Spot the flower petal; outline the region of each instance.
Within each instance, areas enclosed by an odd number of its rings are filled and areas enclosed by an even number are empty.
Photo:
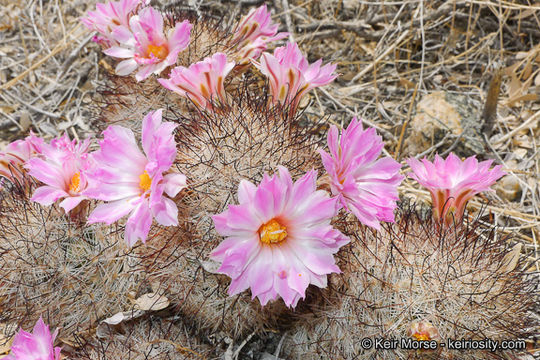
[[[145,244],[152,222],[152,215],[147,201],[141,201],[137,206],[133,212],[128,219],[125,230],[125,239],[128,245],[128,246],[132,247],[137,241],[139,238]]]
[[[163,197],[160,204],[155,205],[152,209],[152,212],[157,222],[162,225],[167,226],[178,226],[178,209],[176,204],[171,200],[167,198]]]
[[[187,180],[185,175],[177,173],[171,173],[164,176],[163,180],[164,184],[164,191],[167,195],[171,197],[175,197],[179,192],[187,186]]]
[[[116,201],[112,202],[98,205],[94,210],[89,216],[87,221],[89,224],[101,222],[105,223],[109,225],[123,217],[131,212],[136,206],[133,201],[123,199]]]
[[[59,205],[65,210],[66,214],[68,213],[80,203],[81,201],[85,199],[85,197],[79,196],[75,197],[68,197],[63,200]]]
[[[126,60],[122,61],[121,62],[117,64],[115,71],[117,75],[121,76],[125,76],[130,74],[137,69],[138,65],[135,60],[131,59]]]
[[[66,192],[60,189],[49,186],[43,186],[36,189],[31,199],[33,201],[40,203],[41,205],[48,206],[52,205],[58,199],[63,197],[70,196]]]

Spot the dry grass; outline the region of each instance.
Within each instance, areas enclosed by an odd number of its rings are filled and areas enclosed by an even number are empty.
[[[524,242],[523,251],[539,273],[540,239],[540,103],[538,96],[540,83],[540,7],[529,0],[378,1],[334,0],[275,0],[268,3],[284,31],[289,31],[312,62],[319,58],[339,63],[338,71],[341,75],[334,84],[313,91],[304,116],[316,122],[323,116],[328,124],[346,125],[353,115],[361,116],[366,123],[377,128],[386,142],[385,152],[402,160],[409,156],[426,156],[453,151],[464,155],[466,144],[479,140],[483,148],[478,158],[494,158],[509,173],[507,185],[498,185],[497,192],[482,195],[471,202],[469,210],[474,213],[487,203],[487,215],[480,220],[505,226],[500,231],[512,235],[512,240]],[[1,0],[0,12],[0,145],[26,135],[31,130],[49,138],[67,130],[72,137],[84,137],[97,131],[91,125],[95,119],[94,90],[101,84],[112,63],[104,58],[97,46],[90,42],[91,35],[79,25],[78,18],[95,5],[95,1],[68,0],[64,1],[28,1]],[[426,134],[430,146],[413,153],[407,144],[415,130],[411,128],[419,101],[434,91],[442,91],[457,99],[454,104],[468,124],[459,136],[447,128],[437,135]],[[190,1],[191,9],[231,22],[250,7],[263,1]],[[428,193],[410,180],[405,180],[400,189],[402,196],[421,201],[429,200]],[[494,96],[488,96],[488,89],[499,68],[502,75],[498,105],[494,106]],[[173,6],[188,9],[187,1]],[[326,129],[324,125],[320,130],[322,136]]]

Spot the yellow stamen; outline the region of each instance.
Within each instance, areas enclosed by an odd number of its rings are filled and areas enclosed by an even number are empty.
[[[260,227],[259,232],[260,237],[260,241],[266,244],[277,244],[283,241],[287,236],[286,227],[282,226],[277,220],[273,219],[268,222]]]
[[[164,60],[168,55],[168,49],[164,46],[154,45],[150,44],[147,49],[148,55],[148,57],[151,57],[151,55],[160,59],[160,60]]]
[[[425,341],[430,340],[430,338],[429,334],[425,333],[416,333],[411,335],[415,338],[417,339],[415,340],[421,341]]]
[[[150,190],[152,182],[152,180],[146,170],[144,173],[139,176],[140,180],[140,181],[139,185],[142,190],[146,192],[146,191]]]
[[[80,191],[80,173],[78,172],[72,176],[69,186],[69,188],[70,192],[77,193],[81,192]]]

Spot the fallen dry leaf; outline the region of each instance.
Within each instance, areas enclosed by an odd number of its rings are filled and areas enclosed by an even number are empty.
[[[517,243],[510,252],[506,254],[503,260],[503,264],[504,264],[501,268],[502,273],[513,271],[516,267],[521,254],[521,250],[523,245],[522,243]]]
[[[135,308],[139,310],[148,311],[156,311],[164,309],[169,306],[170,302],[164,295],[157,293],[147,293],[135,300]]]
[[[111,332],[111,327],[119,324],[125,321],[128,321],[139,317],[143,315],[145,311],[139,310],[120,312],[102,321],[98,326],[96,330],[96,336],[99,338],[105,338],[109,336]]]
[[[515,104],[521,101],[536,101],[538,98],[538,94],[530,93],[529,94],[519,95],[508,99],[507,101],[507,105],[510,107],[517,105]]]

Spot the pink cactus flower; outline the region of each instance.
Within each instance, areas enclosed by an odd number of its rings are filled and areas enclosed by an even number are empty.
[[[33,333],[27,332],[21,329],[15,336],[11,348],[11,353],[4,360],[60,360],[60,354],[61,348],[52,346],[59,330],[56,330],[52,335],[49,328],[40,317],[33,329]]]
[[[100,35],[95,36],[92,40],[107,47],[114,45],[118,45],[117,41],[113,38],[113,31],[119,26],[123,26],[129,29],[129,18],[137,8],[140,5],[147,5],[150,0],[121,0],[116,2],[112,1],[107,3],[96,3],[96,11],[88,11],[87,16],[80,19],[83,24],[89,29],[93,31],[97,31]]]
[[[29,159],[41,153],[43,145],[43,140],[32,133],[23,140],[18,140],[8,144],[4,150],[0,152],[0,177],[6,178],[12,182],[22,183],[25,171],[24,166]],[[1,183],[0,185],[0,191],[2,188]]]
[[[489,170],[493,160],[480,162],[473,156],[461,161],[455,154],[450,153],[445,161],[437,154],[433,163],[424,158],[420,161],[411,157],[407,161],[413,172],[408,175],[430,191],[432,197],[434,217],[439,221],[449,225],[455,220],[460,220],[463,216],[467,202],[478,193],[489,190],[491,186],[501,177],[506,174],[498,165]]]
[[[326,85],[333,81],[337,76],[334,72],[336,68],[336,64],[328,64],[321,66],[322,58],[310,65],[307,60],[300,51],[297,44],[288,42],[286,46],[275,49],[274,55],[264,52],[261,57],[260,62],[254,65],[265,75],[269,78],[270,88],[274,103],[290,104],[291,112],[295,110],[302,96],[310,90],[317,87]]]
[[[89,223],[103,222],[110,224],[129,214],[125,231],[125,239],[128,245],[133,246],[140,238],[145,243],[154,217],[159,224],[166,226],[178,225],[178,210],[174,201],[164,196],[164,194],[173,197],[186,186],[186,177],[178,173],[164,173],[170,170],[177,153],[173,132],[177,125],[171,122],[162,122],[162,109],[146,114],[142,126],[142,144],[144,155],[139,149],[132,130],[119,126],[109,126],[104,132],[104,138],[100,143],[100,150],[93,152],[97,167],[89,176],[92,184],[85,192],[86,196],[110,202],[98,205],[88,218]]]
[[[140,67],[135,76],[137,81],[141,81],[153,74],[159,74],[167,67],[176,64],[179,52],[185,49],[188,45],[192,26],[187,20],[177,23],[174,28],[170,29],[166,37],[164,33],[162,14],[150,6],[140,11],[138,15],[132,16],[129,21],[130,28],[120,26],[114,29],[112,33],[113,39],[119,44],[103,51],[107,55],[123,59],[116,67],[116,74],[123,76],[128,75]]]
[[[393,210],[397,207],[396,202],[399,198],[397,188],[404,177],[399,174],[401,165],[390,157],[378,159],[382,151],[384,144],[373,128],[364,130],[361,122],[354,118],[339,138],[337,126],[332,125],[328,134],[328,143],[330,154],[319,149],[323,164],[330,178],[330,183],[332,194],[336,195],[345,209],[353,213],[361,223],[379,230],[380,226],[379,221],[394,222]]]
[[[237,49],[238,57],[240,64],[248,63],[250,59],[257,60],[261,53],[266,50],[269,42],[280,40],[288,36],[287,32],[277,33],[279,25],[272,22],[270,13],[267,9],[267,5],[263,5],[258,8],[253,9],[237,24],[233,32],[233,36],[230,42],[231,46]]]
[[[407,332],[408,336],[412,337],[418,341],[429,341],[434,340],[439,341],[441,338],[438,329],[430,322],[426,320],[423,320],[419,322],[413,322],[409,328]]]
[[[239,205],[229,205],[228,210],[213,217],[217,232],[226,238],[211,254],[211,258],[222,263],[218,271],[233,278],[228,293],[233,296],[251,287],[252,298],[258,297],[263,306],[280,295],[287,306],[295,307],[300,299],[305,297],[306,288],[311,284],[324,288],[327,284],[327,274],[340,271],[336,265],[333,255],[350,240],[330,224],[331,219],[339,210],[337,199],[328,197],[327,193],[321,190],[316,190],[316,171],[312,170],[294,183],[287,169],[279,166],[279,172],[270,177],[266,173],[258,187],[246,180],[240,181],[238,193]]]
[[[66,133],[65,135],[52,140],[50,145],[42,145],[41,156],[30,159],[27,163],[28,173],[36,179],[46,184],[36,189],[31,200],[39,203],[45,206],[49,206],[59,199],[65,198],[59,205],[68,213],[87,197],[82,194],[87,185],[86,172],[91,167],[92,161],[87,152],[90,145],[90,140],[86,139],[83,143],[76,140],[71,141]]]
[[[234,67],[235,62],[227,62],[227,56],[223,53],[216,53],[211,57],[207,57],[202,61],[191,65],[187,68],[182,66],[177,67],[172,70],[170,75],[170,79],[158,79],[159,82],[166,88],[180,95],[188,98],[201,108],[206,108],[210,107],[212,103],[218,103],[225,104],[227,100],[224,85],[224,79]]]

